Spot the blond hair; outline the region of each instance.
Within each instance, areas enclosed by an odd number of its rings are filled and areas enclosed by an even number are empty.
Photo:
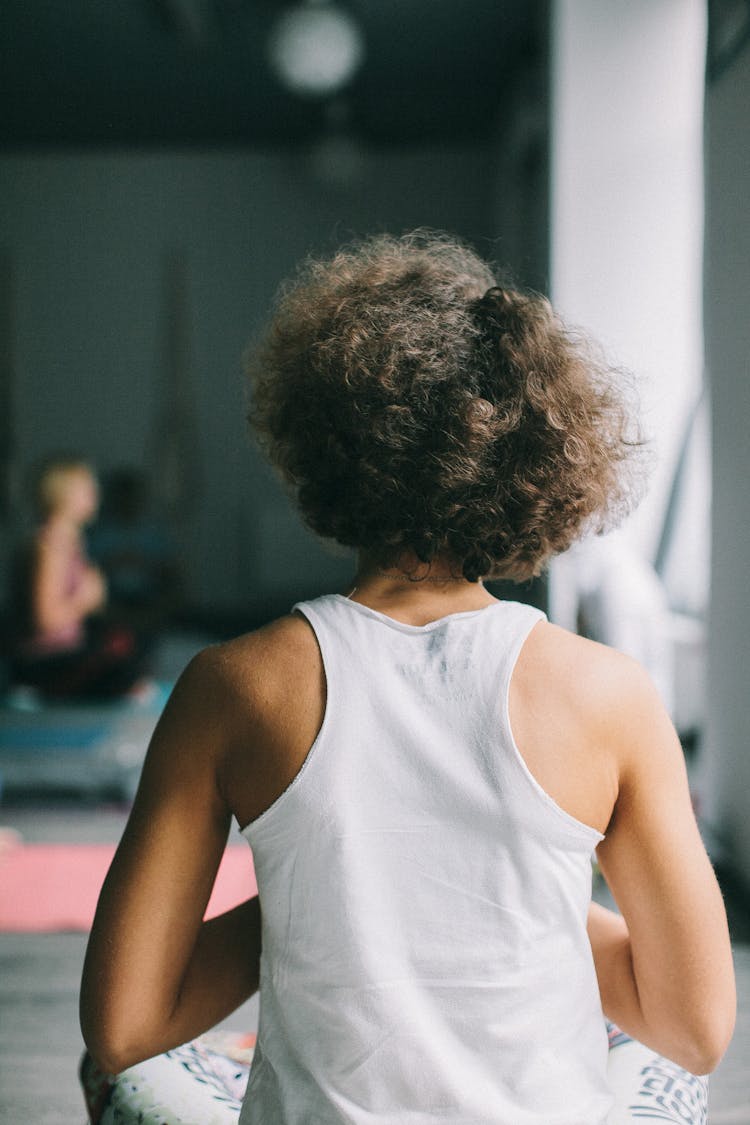
[[[62,505],[71,478],[83,473],[93,475],[93,471],[89,463],[81,457],[73,455],[59,455],[45,459],[38,467],[34,475],[32,493],[35,511],[39,519],[44,520],[56,512]]]

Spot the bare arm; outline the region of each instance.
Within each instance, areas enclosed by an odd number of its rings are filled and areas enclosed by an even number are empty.
[[[702,842],[692,808],[682,750],[671,723],[646,675],[629,660],[607,725],[618,746],[620,765],[619,790],[610,827],[598,850],[599,863],[623,917],[593,905],[589,916],[589,931],[605,1013],[632,1036],[696,1073],[707,1073],[717,1066],[733,1034],[736,1005],[734,974],[726,915],[720,890]]]
[[[115,1072],[192,1038],[225,1017],[258,988],[261,919],[256,898],[209,922],[202,921],[228,834],[231,814],[217,779],[231,730],[231,702],[216,660],[209,650],[194,660],[182,676],[154,733],[132,813],[102,890],[88,946],[81,989],[81,1026],[91,1054],[105,1070]]]
[[[39,630],[52,632],[76,625],[89,615],[102,607],[106,600],[106,589],[103,577],[95,567],[87,566],[76,588],[70,591],[66,588],[71,561],[71,552],[67,545],[55,541],[49,542],[42,541],[36,546],[31,594],[34,623]]]

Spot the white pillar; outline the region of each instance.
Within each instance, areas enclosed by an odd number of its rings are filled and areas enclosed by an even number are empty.
[[[703,101],[706,17],[704,0],[556,0],[553,9],[551,56],[551,296],[566,320],[592,332],[615,362],[633,371],[639,381],[643,427],[652,444],[655,462],[648,493],[637,512],[615,536],[585,545],[553,565],[550,577],[550,616],[561,624],[575,628],[575,612],[581,608],[601,625],[598,638],[637,657],[647,667],[676,719],[680,708],[680,682],[676,677],[674,625],[668,594],[653,568],[680,445],[702,382]],[[707,479],[698,485],[696,525],[703,514],[703,541],[708,538],[709,483]],[[695,558],[683,560],[690,572],[677,576],[689,581],[697,570]]]
[[[747,307],[750,283],[750,44],[708,90],[706,104],[707,126],[706,165],[706,272],[705,305],[707,367],[711,389],[713,424],[713,557],[710,628],[709,752],[706,756],[708,816],[719,828],[731,858],[750,884],[750,437],[750,314]]]
[[[645,427],[654,439],[658,461],[648,496],[627,531],[647,557],[653,559],[675,457],[686,418],[700,384],[702,369],[702,114],[704,83],[705,3],[699,0],[556,0],[552,11],[551,292],[554,303],[568,319],[591,330],[619,362],[644,378],[643,398]]]

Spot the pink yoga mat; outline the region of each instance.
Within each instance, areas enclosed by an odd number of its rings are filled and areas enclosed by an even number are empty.
[[[99,892],[115,850],[115,845],[18,844],[0,857],[0,931],[13,932],[89,931],[92,922]],[[205,916],[212,917],[240,903],[255,893],[257,889],[249,847],[232,845],[226,849]]]

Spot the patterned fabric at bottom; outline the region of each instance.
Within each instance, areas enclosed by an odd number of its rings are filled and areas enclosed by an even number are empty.
[[[136,1065],[116,1076],[103,1075],[86,1053],[81,1060],[80,1074],[90,1125],[237,1125],[255,1044],[255,1034],[214,1031],[192,1042]],[[693,1075],[630,1038],[613,1024],[608,1023],[609,1047],[608,1076],[616,1100],[607,1125],[656,1122],[668,1125],[707,1125],[708,1078]]]
[[[669,1125],[706,1125],[708,1104],[708,1077],[693,1075],[681,1067],[627,1036],[615,1024],[607,1023],[609,1039],[608,1078],[615,1100],[607,1125],[630,1125],[634,1123],[660,1122]]]
[[[96,1067],[88,1054],[83,1055],[79,1073],[91,1125],[237,1125],[254,1049],[255,1035],[216,1031],[161,1055],[138,1064],[115,1076],[107,1076]]]

